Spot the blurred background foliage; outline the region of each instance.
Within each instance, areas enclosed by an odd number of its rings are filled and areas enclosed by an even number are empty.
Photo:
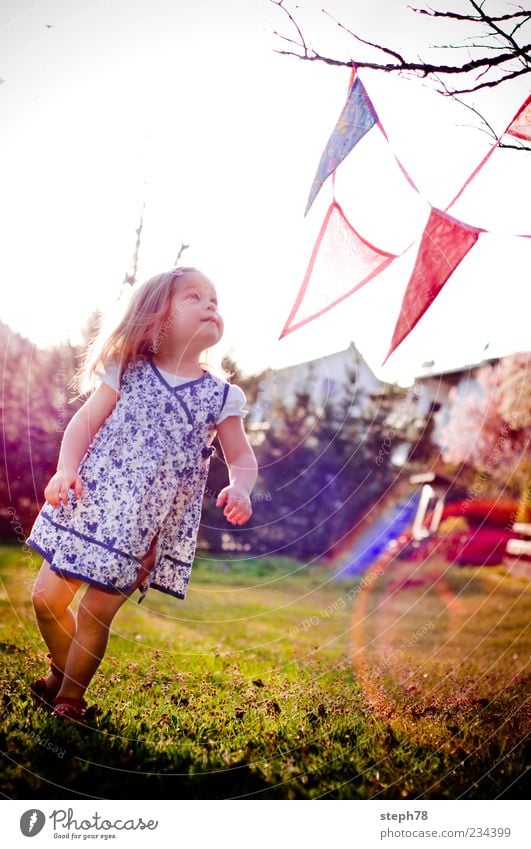
[[[294,404],[276,397],[260,425],[244,423],[258,460],[259,476],[252,494],[253,516],[243,527],[232,526],[214,504],[219,490],[229,482],[220,442],[216,439],[203,504],[203,516],[198,538],[198,551],[213,555],[241,556],[275,554],[305,561],[325,556],[395,484],[404,472],[435,467],[467,487],[480,473],[484,492],[504,490],[525,500],[529,493],[529,442],[531,431],[531,384],[527,378],[528,354],[517,354],[476,367],[473,380],[467,380],[466,391],[449,390],[437,444],[433,431],[439,405],[434,405],[421,420],[415,417],[415,396],[397,386],[384,385],[360,408],[351,406],[356,394],[356,374],[349,371],[343,396],[331,395],[321,407],[314,402],[310,384],[297,391]],[[44,501],[43,489],[55,471],[64,428],[85,399],[76,396],[71,383],[81,360],[84,346],[99,322],[97,312],[88,319],[80,346],[67,344],[42,350],[0,322],[0,352],[3,364],[1,411],[3,433],[0,517],[0,538],[7,542],[23,541]],[[258,402],[263,373],[245,377],[234,359],[227,355],[221,363],[245,392],[249,411]],[[398,447],[406,449],[400,462],[392,458]]]

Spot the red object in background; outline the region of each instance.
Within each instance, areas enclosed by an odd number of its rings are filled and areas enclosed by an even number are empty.
[[[501,528],[487,527],[453,534],[446,538],[444,545],[446,555],[449,562],[461,565],[497,565],[503,562],[508,540],[514,538],[514,534],[510,531]]]
[[[461,565],[497,565],[502,563],[505,555],[508,540],[516,538],[512,528],[516,518],[519,505],[517,500],[503,499],[491,499],[469,498],[446,503],[444,507],[441,521],[450,516],[462,516],[472,528],[468,531],[455,532],[446,537],[444,543],[445,551],[448,561]]]
[[[450,563],[461,565],[500,565],[504,560],[508,540],[517,538],[517,534],[512,531],[519,505],[518,501],[506,499],[460,499],[445,503],[441,520],[454,516],[459,516],[466,519],[470,529],[446,534],[441,533],[416,543],[412,539],[411,528],[398,539],[399,549],[398,558],[415,562],[424,562],[430,555],[439,553],[444,555]],[[429,524],[433,515],[430,511],[425,518],[425,525]]]
[[[462,516],[471,524],[484,524],[502,526],[508,531],[515,522],[519,504],[517,500],[487,499],[472,498],[454,501],[445,503],[441,521],[450,516]]]

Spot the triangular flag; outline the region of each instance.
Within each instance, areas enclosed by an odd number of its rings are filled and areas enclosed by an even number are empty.
[[[382,364],[383,365],[390,355],[409,333],[429,307],[453,272],[477,240],[479,233],[485,231],[465,224],[439,210],[432,208],[427,224],[423,233],[415,265],[405,293],[389,350]]]
[[[498,149],[499,142],[503,135],[509,133],[525,140],[531,141],[531,94],[518,110],[505,130],[487,152],[481,161],[471,174],[455,196],[446,207],[445,211],[455,204],[470,183],[484,166],[494,152]]]
[[[395,259],[396,255],[379,250],[364,239],[352,228],[338,203],[334,201],[329,207],[317,240],[301,287],[289,316],[280,335],[279,339],[337,305],[383,270]],[[297,323],[291,323],[299,312]]]
[[[377,122],[378,118],[368,95],[360,79],[356,76],[338,121],[322,155],[310,192],[305,212],[306,215],[325,180],[331,175],[342,161],[358,142]]]
[[[509,134],[526,141],[531,142],[531,94],[525,103],[524,103],[511,124],[506,131]]]

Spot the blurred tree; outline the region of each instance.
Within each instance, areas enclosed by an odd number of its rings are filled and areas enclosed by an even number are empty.
[[[529,353],[518,353],[477,369],[476,376],[477,385],[468,385],[465,391],[459,392],[456,386],[449,393],[449,417],[441,432],[445,447],[442,454],[444,461],[452,464],[465,463],[473,467],[484,481],[493,480],[497,488],[502,487],[519,494],[522,499],[522,509],[529,511],[531,467],[529,448],[531,436],[531,383],[529,379]]]
[[[19,538],[20,532],[14,532],[14,518],[27,531],[44,500],[43,495],[44,486],[55,470],[62,434],[69,420],[80,404],[71,402],[68,386],[74,374],[77,349],[67,343],[59,347],[41,350],[0,322],[0,352],[4,366],[3,392],[1,406],[3,438],[0,449],[3,473],[0,479],[1,502],[0,513],[0,533],[4,539]]]
[[[393,477],[388,452],[378,453],[384,438],[384,421],[391,407],[391,401],[381,404],[377,412],[369,417],[363,415],[358,404],[353,403],[356,398],[356,376],[353,372],[349,377],[342,397],[335,392],[322,407],[315,404],[310,389],[313,379],[310,373],[307,384],[295,394],[295,402],[287,405],[279,398],[273,401],[270,416],[270,428],[263,443],[255,448],[259,466],[259,476],[253,495],[253,516],[250,522],[237,531],[229,530],[229,534],[248,544],[253,554],[285,554],[304,561],[325,555],[348,532],[368,508],[389,485]]]
[[[198,534],[197,547],[199,551],[207,551],[213,553],[222,553],[224,543],[238,547],[242,528],[237,528],[226,520],[221,509],[215,506],[218,492],[229,483],[228,471],[220,443],[217,436],[213,443],[214,452],[212,456],[203,500],[201,525]],[[229,382],[238,385],[244,393],[247,400],[246,409],[250,411],[257,398],[258,389],[264,373],[257,374],[244,377],[231,351],[221,359],[221,367],[230,375]],[[245,527],[246,531],[255,524],[252,516]],[[244,418],[244,430],[247,424]]]

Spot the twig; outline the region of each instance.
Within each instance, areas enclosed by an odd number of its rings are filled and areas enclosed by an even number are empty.
[[[468,0],[471,4],[479,13],[483,22],[487,24],[496,32],[504,38],[508,40],[517,55],[520,47],[514,39],[497,25],[494,19],[485,15],[481,6],[476,3],[475,0]]]
[[[181,238],[181,246],[178,253],[174,263],[175,266],[178,266],[180,261],[181,257],[185,250],[189,248],[189,245],[184,244],[184,242]]]
[[[531,147],[523,145],[507,144],[509,143],[500,142],[498,145],[499,148],[508,149],[512,149],[522,151],[531,152]]]
[[[487,128],[487,130],[480,128],[482,127],[475,128],[490,136],[498,145],[499,141],[499,138],[494,129],[484,116],[479,111],[477,108],[453,95],[444,82],[436,76],[437,82],[445,88],[447,94],[453,96],[456,102],[473,112],[477,116],[478,116],[483,123]]]
[[[272,0],[272,2],[284,11],[295,28],[296,29],[300,39],[300,46],[304,49],[305,57],[308,53],[308,49],[305,40],[299,27],[294,18],[290,12],[283,4],[285,0]],[[295,44],[297,42],[291,41]]]
[[[416,13],[426,15],[432,17],[442,17],[471,22],[478,22],[482,20],[482,18],[476,16],[451,12],[440,11],[431,9],[423,9],[410,6],[408,7]],[[489,16],[489,20],[498,22],[523,17],[531,16],[531,10],[522,10],[515,13],[511,13],[499,16]]]
[[[529,73],[530,68],[522,68],[522,69],[506,75],[499,79],[483,83],[477,86],[467,89],[455,89],[451,96],[458,94],[462,94],[471,93],[487,87],[493,87],[501,83],[519,76],[525,74]]]
[[[523,25],[527,22],[528,22],[529,18],[525,18],[517,24],[513,29],[510,34],[514,36],[514,33]],[[531,16],[531,12],[527,14],[529,14],[530,18]]]
[[[429,47],[435,49],[465,49],[469,50],[473,48],[476,48],[484,50],[501,50],[506,49],[505,46],[488,45],[468,44],[457,45],[447,44],[434,44]],[[491,35],[490,32],[483,37],[488,37]],[[482,36],[476,36],[478,38]]]
[[[324,14],[328,15],[338,26],[344,30],[355,39],[364,44],[380,50],[385,53],[395,57],[402,64],[406,63],[401,54],[393,50],[369,41],[359,36],[349,29],[335,18],[329,13],[323,9]]]

